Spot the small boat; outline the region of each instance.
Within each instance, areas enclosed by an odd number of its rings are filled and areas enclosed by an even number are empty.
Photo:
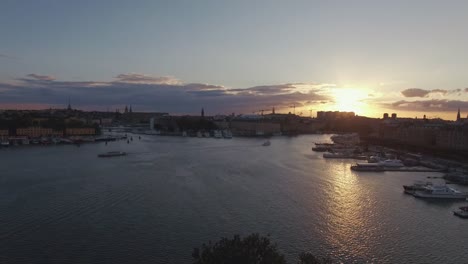
[[[264,146],[270,146],[271,144],[272,143],[268,140],[266,141],[261,145]]]
[[[427,186],[431,186],[434,184],[431,182],[416,181],[411,185],[403,185],[404,191],[405,193],[410,194],[414,194],[415,191],[421,191],[425,190],[426,185]]]
[[[101,153],[103,154],[98,154],[98,157],[108,157],[125,156],[126,154],[126,152],[118,151],[110,151],[112,152]]]
[[[430,186],[425,186],[423,190],[414,192],[413,195],[414,196],[418,198],[442,199],[466,199],[468,195],[453,188],[445,185],[435,186],[437,185],[428,185]]]
[[[458,216],[462,218],[468,218],[468,206],[462,206],[464,207],[459,207],[459,209],[454,211],[453,210],[454,215]]]

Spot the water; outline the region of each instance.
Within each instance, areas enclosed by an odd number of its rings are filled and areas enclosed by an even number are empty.
[[[28,147],[0,149],[0,263],[190,263],[192,249],[208,241],[236,234],[247,235],[253,232],[269,235],[292,264],[303,250],[319,255],[327,254],[346,263],[468,263],[468,221],[453,216],[451,211],[467,202],[428,202],[403,194],[402,185],[430,176],[442,176],[437,173],[355,172],[348,169],[354,161],[326,160],[310,150],[313,143],[327,140],[329,136],[282,137],[272,138],[270,147],[262,147],[263,139],[235,138],[231,140],[217,139],[144,136],[140,142],[136,135],[129,145],[124,141],[76,146]],[[127,151],[128,157],[98,158],[96,154],[113,150]],[[468,191],[466,187],[455,186],[460,189]]]

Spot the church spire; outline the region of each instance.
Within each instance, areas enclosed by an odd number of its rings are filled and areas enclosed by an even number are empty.
[[[71,107],[70,96],[68,99],[68,103],[67,110],[69,110],[69,111],[73,109]]]
[[[456,121],[460,121],[461,120],[460,109],[461,108],[458,108],[457,119]]]

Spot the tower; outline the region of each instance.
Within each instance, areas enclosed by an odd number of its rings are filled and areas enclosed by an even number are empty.
[[[275,114],[275,107],[273,107],[272,110],[272,114]]]
[[[204,117],[204,108],[202,108],[201,111],[201,117]]]
[[[456,121],[461,121],[460,110],[460,108],[458,108],[457,118]]]
[[[125,106],[124,113],[128,113],[128,108],[129,107]]]
[[[129,109],[129,113],[132,113],[132,106],[130,105]]]

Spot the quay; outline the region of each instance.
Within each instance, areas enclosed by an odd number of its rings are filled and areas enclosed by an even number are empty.
[[[435,169],[424,167],[419,166],[417,167],[409,167],[405,166],[401,167],[391,167],[385,166],[373,165],[373,163],[369,163],[369,166],[364,166],[361,164],[352,165],[350,170],[359,171],[365,171],[382,172],[386,171],[407,172],[446,172],[446,169]]]

